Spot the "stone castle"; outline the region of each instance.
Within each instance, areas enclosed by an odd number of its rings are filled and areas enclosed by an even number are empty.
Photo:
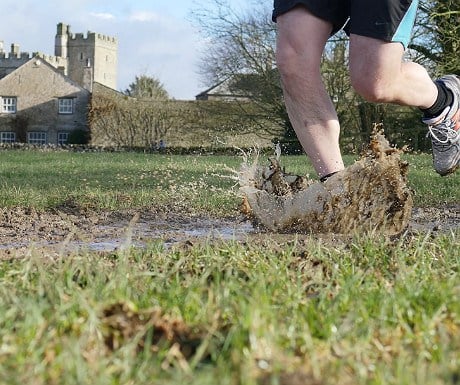
[[[91,92],[94,81],[116,90],[117,84],[117,68],[118,42],[116,38],[88,31],[86,36],[82,33],[71,34],[69,25],[62,23],[58,23],[55,39],[55,50],[54,55],[48,55],[38,52],[31,53],[25,52],[20,52],[19,45],[13,43],[9,52],[5,52],[4,47],[4,42],[0,40],[0,79],[11,73],[34,57],[38,57],[43,59],[79,85]]]

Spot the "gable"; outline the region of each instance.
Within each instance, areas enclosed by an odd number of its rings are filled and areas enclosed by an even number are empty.
[[[44,60],[38,57],[34,57],[24,64],[0,80],[0,95],[5,95],[26,96],[32,93],[46,97],[58,97],[90,92],[81,87]]]

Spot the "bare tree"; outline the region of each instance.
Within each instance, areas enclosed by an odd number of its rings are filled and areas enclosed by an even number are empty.
[[[275,54],[276,28],[271,19],[271,10],[266,3],[254,2],[250,11],[238,12],[230,6],[227,0],[211,0],[193,12],[193,18],[200,28],[202,33],[209,43],[200,63],[200,72],[207,85],[211,86],[223,81],[230,81],[230,90],[241,95],[246,95],[257,108],[246,102],[240,100],[239,104],[241,113],[253,118],[252,127],[263,135],[279,135],[280,130],[285,130],[290,125],[284,105],[279,76],[276,69]],[[268,120],[273,128],[266,124]]]

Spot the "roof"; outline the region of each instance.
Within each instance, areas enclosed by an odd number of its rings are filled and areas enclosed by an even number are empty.
[[[62,78],[62,80],[79,89],[89,91],[74,81],[64,74],[58,69],[49,63],[44,59],[38,56],[36,56],[31,58],[26,62],[18,67],[16,69],[0,79],[0,84],[7,82],[9,78],[16,76],[17,72],[20,71],[25,70],[27,66],[43,67],[50,71],[54,72],[58,76]]]
[[[225,98],[246,98],[250,97],[248,95],[241,92],[235,92],[234,86],[232,87],[235,83],[235,77],[230,77],[214,85],[202,92],[196,95],[195,99],[200,100],[206,99],[210,96]]]

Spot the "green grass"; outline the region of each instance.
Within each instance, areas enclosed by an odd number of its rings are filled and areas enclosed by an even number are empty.
[[[229,169],[237,170],[243,160],[238,156],[184,156],[130,153],[86,153],[19,151],[2,151],[0,155],[0,207],[27,206],[45,209],[56,207],[69,202],[95,210],[117,210],[127,208],[174,206],[187,207],[193,210],[223,215],[234,214],[239,201],[234,175]],[[415,193],[415,205],[438,205],[446,203],[460,202],[459,174],[444,178],[439,177],[432,169],[430,155],[406,155],[410,165],[409,183]],[[291,173],[315,175],[305,156],[282,157],[282,162]],[[344,161],[348,164],[353,162],[354,158],[347,156]]]
[[[4,207],[19,206],[30,206],[43,209],[53,208],[70,201],[81,206],[97,210],[112,210],[155,206],[160,207],[165,205],[186,206],[196,210],[222,212],[231,210],[235,197],[235,180],[229,179],[233,174],[224,168],[227,163],[235,167],[242,161],[235,157],[174,156],[131,153],[86,153],[5,151],[0,153],[0,205]]]
[[[304,243],[291,242],[281,245],[270,243],[260,246],[231,243],[196,246],[188,250],[165,250],[159,245],[143,250],[102,256],[89,254],[75,255],[49,260],[31,252],[30,257],[20,260],[0,261],[0,384],[15,384],[290,384],[295,375],[308,385],[313,377],[321,384],[372,384],[417,385],[455,384],[460,373],[460,280],[459,276],[460,248],[458,233],[433,238],[421,236],[395,243],[379,238],[355,238],[346,245],[329,246],[314,240]],[[103,315],[104,309],[116,302],[126,303],[135,312],[159,306],[166,316],[180,319],[192,329],[204,331],[196,354],[186,360],[165,344],[152,352],[148,347],[138,350],[138,342],[147,338],[144,330],[125,340],[113,352],[106,347],[107,327]]]
[[[460,174],[457,170],[457,173],[446,177],[441,177],[433,171],[431,155],[422,154],[424,155],[405,155],[403,158],[409,162],[409,184],[414,192],[414,200],[417,205],[422,206],[429,206],[438,205],[446,203],[454,203],[458,204],[460,201]]]

